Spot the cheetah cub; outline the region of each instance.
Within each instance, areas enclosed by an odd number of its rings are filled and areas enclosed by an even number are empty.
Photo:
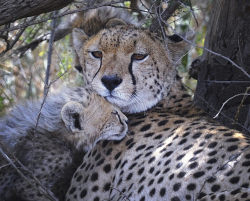
[[[1,145],[5,145],[21,162],[28,170],[21,169],[28,180],[23,178],[13,169],[8,164],[6,167],[7,162],[0,155],[0,198],[6,201],[24,200],[27,201],[40,201],[51,200],[51,196],[56,200],[63,200],[69,185],[72,176],[75,170],[81,162],[82,156],[85,153],[81,150],[89,151],[99,140],[120,140],[126,135],[127,129],[126,116],[117,108],[109,103],[103,98],[87,89],[77,88],[72,90],[68,89],[61,94],[49,96],[40,115],[41,122],[37,125],[36,129],[34,127],[37,115],[33,115],[38,111],[37,103],[33,103],[29,102],[26,106],[18,106],[4,119],[0,123],[0,139]],[[32,174],[39,180],[40,185],[32,180],[31,181]],[[24,127],[17,132],[22,124]],[[18,115],[18,111],[23,113]],[[7,137],[7,131],[9,132]]]

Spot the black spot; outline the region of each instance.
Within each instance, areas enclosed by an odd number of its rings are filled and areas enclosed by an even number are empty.
[[[147,146],[145,145],[141,145],[135,149],[137,150],[135,151],[138,151],[143,149]]]
[[[192,191],[196,189],[196,184],[192,183],[191,183],[187,185],[187,190]]]
[[[103,169],[105,172],[105,173],[109,173],[111,169],[111,165],[110,164],[106,164],[108,165],[105,165]]]
[[[185,172],[182,172],[178,173],[177,177],[179,178],[183,178],[184,177],[186,173]]]
[[[207,154],[210,156],[212,156],[217,154],[217,153],[216,149],[215,151],[213,151]]]
[[[184,151],[188,150],[194,146],[191,144],[189,145],[183,148],[185,149],[182,150],[186,150]]]
[[[215,192],[219,190],[220,189],[220,185],[214,184],[216,185],[213,185],[211,189],[213,193],[214,192]]]
[[[224,136],[228,137],[233,136],[233,133],[224,133]]]
[[[136,126],[144,122],[144,121],[141,120],[141,121],[134,122],[130,124],[131,127]]]
[[[87,190],[85,189],[83,189],[80,194],[80,197],[83,198],[87,195]]]
[[[106,183],[103,188],[104,191],[109,191],[111,187],[111,184],[110,183]]]
[[[150,137],[154,135],[154,133],[148,133],[143,136],[146,138]]]
[[[200,132],[196,133],[191,137],[194,139],[200,138],[199,137],[203,134]]]
[[[170,151],[166,152],[163,156],[164,157],[169,157],[173,152],[174,151]]]
[[[216,178],[214,177],[210,177],[206,180],[208,183],[212,183],[216,181]]]
[[[144,171],[144,167],[140,168],[138,171],[138,175],[141,175]]]
[[[155,139],[161,139],[162,137],[162,135],[157,135],[157,136],[153,138]]]
[[[207,162],[208,164],[212,164],[217,162],[217,159],[215,158],[211,158],[213,159],[209,159]]]
[[[145,196],[144,196],[142,197],[141,197],[140,201],[145,201]]]
[[[172,198],[171,197],[171,201],[182,201],[176,196]]]
[[[181,140],[178,145],[181,145],[187,142],[187,139],[185,138]]]
[[[175,185],[174,183],[173,189],[174,191],[178,191],[180,188],[181,187],[181,183],[176,183]]]
[[[193,169],[197,167],[198,165],[198,163],[196,162],[194,162],[190,164],[189,167],[191,169]]]
[[[207,134],[205,137],[205,139],[208,139],[212,137],[212,134]]]
[[[163,120],[159,122],[158,121],[158,126],[163,126],[168,123],[168,120]]]
[[[195,178],[198,178],[204,175],[206,173],[202,171],[198,172],[197,172],[193,174],[194,179]]]
[[[229,146],[227,150],[228,151],[230,152],[238,149],[238,146],[236,145],[231,145],[233,146]]]
[[[229,181],[231,182],[229,183],[236,184],[239,182],[240,178],[236,176],[237,177],[232,177]]]
[[[157,182],[159,185],[164,179],[164,177],[160,177]]]
[[[250,161],[246,161],[242,163],[242,166],[250,166]]]
[[[140,186],[139,190],[138,188],[138,193],[139,193],[143,190],[144,186]]]
[[[76,188],[74,187],[73,187],[69,190],[69,194],[73,194],[75,192]]]
[[[151,179],[148,184],[148,186],[152,185],[154,181],[154,179]]]
[[[241,192],[241,190],[239,189],[237,189],[233,191],[232,190],[231,195],[235,195]]]
[[[112,150],[112,148],[111,148],[107,150],[106,155],[109,156],[111,154]]]
[[[99,188],[98,186],[93,186],[92,190],[93,192],[97,192]]]
[[[230,138],[225,141],[227,142],[238,142],[240,140],[237,138]]]
[[[149,171],[151,174],[153,173],[154,169],[154,167],[151,167]]]
[[[126,146],[130,145],[133,141],[133,138],[130,139],[126,141]]]
[[[188,194],[184,197],[188,200],[191,200],[191,195]]]
[[[154,189],[151,189],[149,194],[152,198],[154,196],[155,192],[155,188],[153,188]]]
[[[174,120],[174,124],[178,124],[186,122],[183,120],[176,120],[175,122]]]
[[[148,124],[144,126],[139,130],[142,131],[146,131],[150,129],[151,128],[151,124]]]
[[[155,159],[155,157],[151,157],[148,162],[149,164],[153,162]]]
[[[163,197],[165,195],[166,191],[166,189],[164,187],[160,189],[160,196]]]
[[[79,182],[82,180],[82,175],[81,175],[77,177],[76,181]]]
[[[182,159],[185,155],[186,154],[183,154],[179,156],[176,158],[177,161]]]
[[[139,183],[142,183],[146,178],[144,175],[139,181]]]
[[[174,174],[172,174],[169,176],[169,180],[172,180],[174,178]]]
[[[219,196],[219,200],[221,201],[225,201],[225,195],[223,194]]]
[[[93,173],[91,177],[91,181],[96,181],[98,178],[98,173],[94,172],[96,173]]]
[[[218,143],[217,142],[213,142],[209,144],[208,147],[209,148],[214,148]]]
[[[250,159],[250,154],[248,154],[244,157],[247,159]]]

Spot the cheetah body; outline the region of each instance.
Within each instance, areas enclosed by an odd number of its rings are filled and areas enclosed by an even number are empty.
[[[87,200],[87,201],[114,200],[148,201],[155,200],[173,201],[194,200],[241,200],[246,201],[250,199],[249,189],[250,173],[250,156],[249,139],[237,131],[219,125],[193,106],[189,96],[185,92],[176,78],[175,64],[180,60],[180,55],[189,47],[182,41],[175,43],[169,40],[163,42],[149,32],[126,25],[103,29],[97,34],[89,38],[78,30],[73,33],[74,42],[82,68],[83,74],[96,92],[112,103],[120,107],[122,111],[129,113],[139,113],[129,115],[129,129],[128,136],[120,142],[108,142],[100,143],[90,152],[84,156],[83,163],[79,167],[72,178],[71,185],[66,196],[66,201]],[[107,76],[113,83],[112,88],[107,83]]]
[[[123,138],[127,131],[126,116],[120,112],[120,110],[109,103],[103,98],[97,95],[87,88],[72,88],[74,89],[65,90],[58,94],[50,95],[40,116],[41,122],[34,128],[37,118],[32,119],[31,113],[35,118],[39,111],[37,106],[40,102],[27,103],[26,106],[19,105],[8,115],[1,121],[6,123],[1,125],[2,133],[1,147],[5,144],[7,153],[12,152],[15,156],[27,169],[22,168],[17,162],[16,164],[27,178],[25,179],[18,174],[15,170],[11,168],[3,158],[0,158],[2,168],[0,170],[0,198],[12,201],[21,199],[30,201],[34,200],[41,201],[49,200],[48,196],[52,196],[57,200],[63,200],[69,185],[71,177],[81,160],[84,151],[89,150],[95,146],[96,142],[104,139],[109,140],[119,140]],[[54,117],[55,119],[52,131],[48,129]],[[40,184],[34,181],[33,176],[39,180]],[[18,132],[20,125],[24,125],[24,128]],[[12,130],[16,129],[16,132],[10,132],[10,126]],[[20,114],[27,118],[21,119]],[[100,117],[96,118],[97,111]],[[28,117],[30,121],[27,121]]]

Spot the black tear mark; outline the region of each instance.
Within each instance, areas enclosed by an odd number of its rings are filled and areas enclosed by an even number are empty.
[[[131,60],[131,61],[129,65],[129,72],[132,78],[132,81],[133,85],[136,85],[136,81],[135,77],[133,73],[132,67],[133,61],[132,57]]]
[[[80,118],[79,113],[73,113],[72,115],[74,123],[74,127],[80,130],[82,130],[80,122]]]

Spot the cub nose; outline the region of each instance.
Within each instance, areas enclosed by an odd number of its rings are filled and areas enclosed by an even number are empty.
[[[110,91],[111,91],[117,87],[118,87],[118,86],[122,81],[122,79],[116,75],[106,75],[102,77],[101,80],[104,86]]]

